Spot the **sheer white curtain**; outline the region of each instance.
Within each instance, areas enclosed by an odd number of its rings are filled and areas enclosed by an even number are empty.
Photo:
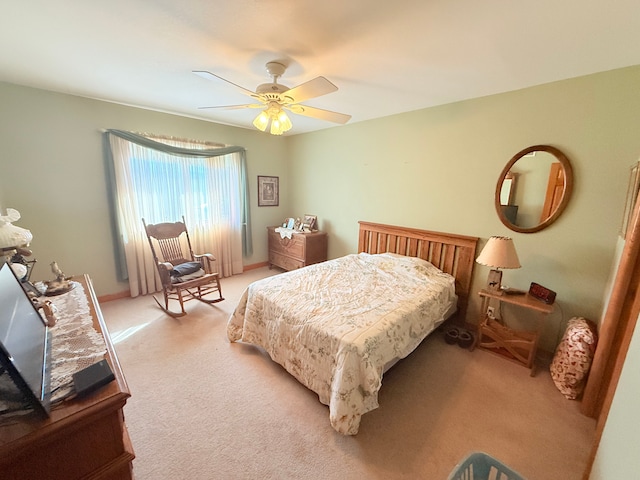
[[[213,157],[179,156],[145,147],[114,135],[108,135],[113,160],[116,190],[114,199],[117,212],[117,220],[124,251],[129,281],[131,296],[159,291],[161,287],[145,232],[142,218],[147,224],[181,221],[184,216],[194,253],[211,253],[216,257],[217,271],[224,277],[243,272],[242,255],[243,251],[242,236],[245,220],[242,214],[244,202],[242,185],[244,178],[242,154],[234,153]],[[209,149],[212,145],[150,137],[160,142],[187,149]]]

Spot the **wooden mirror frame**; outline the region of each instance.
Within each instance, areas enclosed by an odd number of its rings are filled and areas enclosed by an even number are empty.
[[[547,227],[557,220],[568,204],[573,188],[573,172],[571,164],[566,156],[557,148],[547,145],[535,145],[526,148],[517,153],[507,164],[504,168],[501,173],[496,187],[494,201],[496,211],[501,222],[508,228],[514,231],[522,233],[532,233],[537,232]],[[546,152],[554,156],[559,161],[563,168],[565,177],[565,182],[564,189],[561,200],[554,212],[544,221],[532,227],[525,228],[515,225],[509,221],[503,211],[501,203],[501,191],[503,183],[512,168],[516,162],[526,155],[538,151]]]

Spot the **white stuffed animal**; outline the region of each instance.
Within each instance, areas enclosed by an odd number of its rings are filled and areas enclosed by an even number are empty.
[[[33,237],[30,231],[25,229],[11,224],[19,219],[20,219],[20,214],[16,209],[7,208],[7,215],[0,215],[0,248],[5,249],[28,245],[31,241]]]

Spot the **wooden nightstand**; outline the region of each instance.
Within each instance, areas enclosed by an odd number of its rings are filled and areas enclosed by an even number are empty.
[[[527,294],[506,294],[501,291],[480,290],[479,294],[482,300],[481,307],[482,314],[478,327],[476,346],[499,354],[530,369],[530,375],[535,376],[535,358],[539,340],[545,316],[553,312],[554,304],[549,305]],[[536,329],[529,331],[511,329],[499,320],[487,317],[487,309],[492,299],[502,303],[510,304],[522,308],[539,312]]]
[[[279,232],[275,232],[275,227],[267,227],[268,231],[268,244],[269,266],[270,268],[275,265],[286,270],[292,270],[327,260],[327,249],[328,245],[326,232],[317,231],[308,233],[293,233],[291,238],[282,238]]]

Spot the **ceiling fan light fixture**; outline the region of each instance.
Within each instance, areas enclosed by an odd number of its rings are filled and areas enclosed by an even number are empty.
[[[280,122],[276,119],[272,121],[270,131],[271,135],[281,135],[285,132],[281,129]]]
[[[281,109],[276,111],[272,111],[271,116],[271,126],[270,133],[273,135],[281,135],[292,128],[291,122],[286,113]]]
[[[267,111],[263,111],[254,119],[253,124],[256,128],[264,132],[266,129],[269,123],[270,118],[269,117],[266,112]]]
[[[292,128],[292,124],[283,108],[295,113],[322,120],[342,124],[350,120],[351,116],[314,107],[305,107],[301,102],[337,91],[338,87],[322,76],[317,77],[291,88],[279,83],[278,80],[285,72],[287,65],[277,62],[267,62],[266,67],[267,71],[272,78],[272,82],[259,85],[255,92],[240,86],[215,74],[205,71],[194,71],[194,73],[204,78],[224,81],[238,89],[242,93],[263,104],[251,104],[205,107],[199,108],[223,108],[228,109],[265,108],[254,120],[253,124],[258,130],[266,132],[268,127],[271,134],[280,135]]]
[[[280,110],[279,114],[278,115],[278,120],[282,126],[283,131],[285,132],[291,129],[292,128],[292,124],[288,116],[284,110]]]
[[[286,112],[278,105],[272,102],[267,109],[263,111],[254,119],[253,124],[258,130],[265,131],[270,124],[269,132],[273,135],[281,135],[292,128],[292,124]]]

